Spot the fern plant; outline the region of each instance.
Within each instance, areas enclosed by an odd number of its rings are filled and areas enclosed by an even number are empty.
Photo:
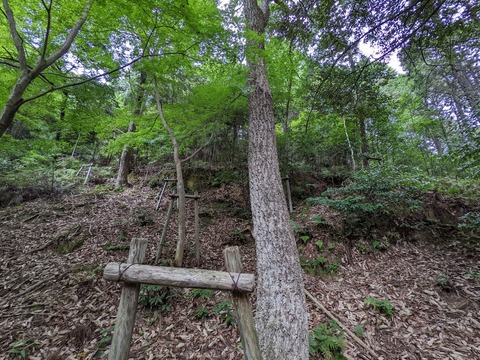
[[[332,320],[328,323],[324,323],[317,327],[313,332],[309,334],[309,350],[311,357],[320,354],[327,360],[346,360],[347,358],[342,354],[346,348],[346,340],[343,332],[335,321]]]
[[[157,309],[164,313],[169,313],[171,309],[169,303],[171,299],[175,296],[171,289],[167,287],[163,287],[158,285],[152,285],[142,284],[141,287],[139,297],[139,304],[140,304],[151,309]]]
[[[390,301],[386,299],[382,300],[378,300],[372,297],[367,297],[364,301],[364,303],[383,313],[387,316],[393,316],[394,311],[393,306]]]

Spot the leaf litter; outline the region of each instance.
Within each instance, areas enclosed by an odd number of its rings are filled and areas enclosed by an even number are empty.
[[[23,349],[30,359],[94,359],[106,357],[112,335],[121,287],[119,283],[105,281],[102,277],[103,267],[109,262],[124,262],[128,254],[126,248],[105,246],[126,243],[136,236],[149,239],[146,264],[153,264],[156,246],[163,228],[166,206],[155,212],[157,191],[146,186],[137,185],[124,191],[96,194],[92,191],[33,200],[18,206],[0,209],[1,230],[0,249],[0,360],[18,357],[13,350]],[[466,249],[447,240],[439,242],[399,242],[386,250],[364,255],[353,248],[353,263],[349,266],[341,244],[334,250],[341,259],[340,272],[334,276],[305,275],[305,287],[317,300],[351,330],[361,329],[361,339],[383,359],[480,359],[480,280],[465,275],[480,272],[479,248]],[[165,313],[139,305],[130,356],[134,359],[243,359],[238,329],[226,323],[222,314],[215,311],[221,303],[229,300],[228,294],[217,292],[195,297],[190,289],[176,289]],[[240,245],[245,272],[255,273],[255,250],[246,215],[244,193],[233,185],[201,193],[201,268],[224,270],[222,249],[231,245]],[[195,267],[193,216],[193,204],[187,204],[188,219],[185,267]],[[386,299],[394,306],[394,316],[388,317],[365,304],[366,297]],[[176,221],[173,215],[161,259],[172,259],[175,251]],[[307,300],[311,330],[330,319],[311,302]],[[348,344],[345,354],[348,359],[371,359],[370,355],[347,336]],[[317,209],[324,218],[335,220],[335,214],[323,208]],[[450,287],[442,288],[438,283],[442,276],[447,277]],[[73,240],[77,247],[58,250]],[[312,235],[324,240],[326,236],[319,231]]]

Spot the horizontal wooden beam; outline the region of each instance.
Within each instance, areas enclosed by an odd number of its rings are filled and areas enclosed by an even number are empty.
[[[178,287],[201,288],[228,291],[253,292],[255,285],[255,277],[251,274],[223,272],[219,271],[155,266],[134,264],[136,265],[131,265],[124,263],[109,263],[105,266],[103,277],[107,280],[119,281],[120,280],[131,283],[140,283],[169,286]]]
[[[198,195],[190,195],[186,194],[185,197],[186,198],[200,199],[200,196]],[[170,194],[172,195],[168,195],[172,198],[177,198],[180,196],[177,194]]]

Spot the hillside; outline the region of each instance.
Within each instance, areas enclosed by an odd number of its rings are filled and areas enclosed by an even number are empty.
[[[1,264],[0,317],[0,359],[97,359],[107,353],[116,313],[121,284],[102,280],[102,270],[107,262],[126,260],[129,240],[134,237],[148,238],[147,264],[153,263],[166,212],[165,202],[157,213],[155,208],[159,187],[151,188],[146,181],[138,180],[133,187],[117,192],[105,185],[86,187],[74,193],[44,197],[0,209],[1,232],[0,251]],[[352,248],[352,263],[348,265],[348,256],[343,242],[329,235],[326,227],[310,220],[321,214],[333,227],[338,220],[336,214],[323,205],[309,206],[297,201],[292,217],[309,235],[297,231],[298,243],[305,271],[305,287],[318,301],[383,359],[480,359],[480,248],[466,247],[454,239],[426,236],[375,245],[366,243]],[[227,293],[185,289],[148,289],[142,291],[130,358],[141,359],[242,359],[242,351]],[[224,184],[201,192],[200,211],[201,233],[201,268],[224,270],[222,251],[226,246],[239,245],[246,273],[255,272],[254,241],[249,231],[247,191],[238,185]],[[344,355],[349,359],[373,359],[369,352],[348,336]],[[176,235],[176,223],[173,215],[162,257],[166,265],[173,258]],[[193,234],[193,211],[190,205],[185,267],[194,267]],[[330,320],[312,300],[308,300],[311,330]],[[393,306],[393,317],[383,313],[385,307],[376,303],[367,305],[366,298],[386,300]],[[157,307],[146,306],[147,302],[156,303]]]

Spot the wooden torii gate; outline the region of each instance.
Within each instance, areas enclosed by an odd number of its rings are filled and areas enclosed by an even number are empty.
[[[230,291],[232,295],[243,347],[246,360],[261,360],[257,336],[254,326],[252,310],[248,294],[254,291],[255,285],[254,275],[242,273],[242,268],[238,246],[224,249],[224,255],[227,272],[198,269],[177,268],[142,265],[146,255],[147,239],[135,238],[131,242],[129,255],[126,263],[110,263],[105,266],[103,277],[107,280],[124,281],[117,314],[114,333],[109,354],[109,360],[128,360],[137,308],[140,287],[141,283],[179,287],[201,288]]]

